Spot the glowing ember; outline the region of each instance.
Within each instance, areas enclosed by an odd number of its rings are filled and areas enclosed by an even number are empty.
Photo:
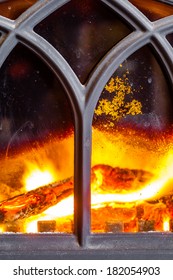
[[[30,222],[28,221],[26,225],[25,229],[27,233],[37,233],[38,232],[37,227],[37,222],[40,220],[38,219],[34,219],[34,220]]]

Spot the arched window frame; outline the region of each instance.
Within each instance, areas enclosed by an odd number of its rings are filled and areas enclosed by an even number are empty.
[[[74,115],[75,125],[74,190],[75,202],[74,225],[74,235],[45,234],[37,235],[24,234],[18,235],[8,235],[4,234],[0,235],[0,257],[9,256],[9,249],[11,258],[15,258],[16,254],[23,256],[39,258],[39,252],[43,253],[42,258],[60,256],[65,251],[64,258],[77,253],[78,256],[86,254],[105,254],[109,252],[110,257],[117,257],[125,252],[130,257],[132,251],[145,255],[146,251],[156,255],[156,249],[159,244],[159,251],[162,256],[165,256],[165,250],[171,249],[171,256],[173,256],[172,234],[150,233],[144,234],[140,233],[136,234],[109,234],[95,235],[90,233],[90,179],[91,161],[92,123],[94,110],[104,86],[115,71],[123,61],[136,51],[147,44],[151,44],[157,54],[160,58],[166,70],[172,89],[173,87],[173,52],[172,47],[167,40],[166,36],[173,32],[173,15],[156,21],[152,22],[147,18],[134,6],[128,0],[100,0],[123,18],[135,30],[113,47],[96,66],[85,84],[81,83],[66,60],[62,56],[51,44],[38,34],[34,32],[34,27],[49,15],[70,1],[66,0],[40,0],[34,5],[15,20],[11,20],[0,16],[0,30],[4,31],[7,35],[0,48],[0,68],[13,49],[19,42],[24,45],[39,56],[50,68],[61,82],[71,103]]]

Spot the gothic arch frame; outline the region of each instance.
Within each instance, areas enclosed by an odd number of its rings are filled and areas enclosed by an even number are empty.
[[[171,234],[152,233],[144,234],[122,234],[116,235],[112,234],[96,235],[90,234],[90,177],[91,155],[91,144],[92,140],[91,131],[93,115],[96,105],[104,86],[114,72],[123,61],[140,48],[150,43],[160,58],[167,72],[172,87],[173,89],[173,54],[172,47],[167,40],[166,36],[173,31],[173,15],[156,21],[152,22],[147,18],[134,6],[127,0],[100,0],[118,14],[130,25],[134,28],[134,31],[127,36],[111,49],[97,65],[83,86],[67,62],[55,48],[33,30],[36,25],[49,15],[70,1],[71,0],[40,0],[15,20],[11,20],[0,16],[0,29],[8,35],[0,47],[0,67],[19,41],[24,45],[39,56],[50,68],[55,74],[62,84],[65,89],[72,106],[75,119],[75,160],[74,164],[75,192],[75,228],[74,235],[67,235],[49,234],[33,236],[25,234],[21,235],[0,235],[0,258],[15,258],[19,257],[28,258],[40,258],[40,251],[42,254],[42,258],[69,258],[69,256],[92,256],[100,254],[100,258],[104,257],[106,251],[110,258],[128,258],[132,258],[132,256],[144,258],[148,254],[152,257],[158,255],[162,258],[173,257],[173,243]],[[43,241],[45,246],[43,250],[42,246]]]

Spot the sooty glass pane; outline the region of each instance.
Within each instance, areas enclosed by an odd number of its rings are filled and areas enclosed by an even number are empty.
[[[172,46],[173,46],[173,34],[170,34],[166,36],[167,39]]]
[[[19,16],[26,10],[30,7],[35,3],[38,2],[35,0],[4,0],[0,1],[0,15],[8,18],[13,20],[17,18]]]
[[[70,104],[64,91],[61,85],[50,70],[38,57],[21,45],[18,45],[11,53],[3,65],[0,72],[0,175],[1,180],[0,185],[0,232],[72,232],[73,218],[73,184],[71,178],[73,175],[73,163],[74,159],[73,152],[74,141],[73,116]]]
[[[40,24],[36,26],[35,31],[42,36],[54,46],[64,57],[70,65],[82,83],[84,83],[92,70],[99,61],[112,46],[130,33],[130,28],[125,25],[117,15],[100,1],[85,0],[81,1],[76,0],[72,0],[40,23]]]
[[[158,57],[155,57],[148,45],[141,49],[128,58],[115,72],[103,89],[94,113],[93,124],[92,167],[91,173],[92,207],[91,213],[92,227],[92,232],[130,232],[153,231],[173,231],[172,197],[173,193],[173,189],[172,185],[173,175],[172,171],[173,165],[173,116],[172,109],[173,99],[169,89],[168,82],[162,71],[164,68],[160,66]]]
[[[147,0],[143,1],[139,0],[129,0],[129,2],[130,2],[136,6],[140,11],[152,21],[154,21],[168,16],[173,15],[173,2],[171,5],[166,3],[166,1],[158,0]]]

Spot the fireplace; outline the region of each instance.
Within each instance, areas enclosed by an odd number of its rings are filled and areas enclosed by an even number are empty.
[[[137,0],[86,0],[14,1],[0,1],[0,40],[1,50],[0,63],[1,67],[0,104],[0,172],[1,176],[0,191],[0,259],[39,259],[102,258],[127,259],[146,258],[171,259],[173,255],[172,233],[173,229],[173,177],[172,173],[173,159],[173,116],[172,109],[173,99],[171,91],[173,86],[172,66],[173,26],[173,1],[148,0],[143,4]]]

